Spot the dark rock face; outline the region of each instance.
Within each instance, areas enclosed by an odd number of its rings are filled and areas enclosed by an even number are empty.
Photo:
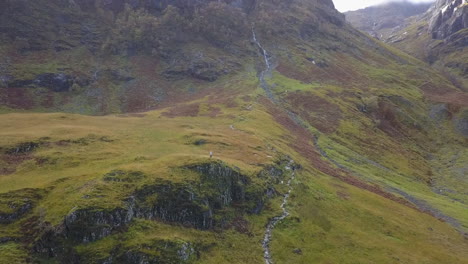
[[[213,208],[221,208],[225,206],[228,206],[235,202],[242,202],[246,200],[246,187],[249,183],[248,178],[237,171],[217,163],[211,163],[194,166],[189,168],[200,173],[201,177],[201,182],[206,184],[206,189],[211,190],[215,190],[219,196],[212,197]]]
[[[42,191],[35,189],[23,189],[21,190],[0,194],[0,224],[8,224],[13,222],[19,219],[25,215],[33,209],[36,203],[42,196]]]
[[[26,143],[21,143],[14,147],[9,149],[7,149],[5,153],[11,155],[18,155],[27,153],[33,151],[39,147],[40,145],[39,143],[33,142],[24,142]]]
[[[69,91],[74,82],[73,78],[70,76],[63,73],[53,74],[55,73],[45,73],[47,74],[42,74],[37,77],[34,81],[34,84],[41,87],[45,87],[52,90],[56,92],[62,92]]]
[[[255,209],[255,205],[262,201],[266,191],[261,189],[259,194],[248,188],[250,184],[247,177],[232,169],[220,163],[208,163],[187,168],[199,172],[201,176],[200,184],[195,183],[185,184],[176,184],[168,182],[160,184],[146,186],[136,192],[133,199],[128,202],[133,205],[132,207],[135,217],[149,219],[159,220],[171,223],[176,223],[200,229],[210,229],[216,226],[223,225],[222,221],[216,222],[215,217],[221,209],[226,208],[234,204],[241,207],[244,207],[247,212],[253,212]],[[155,199],[156,202],[147,202]]]
[[[26,87],[30,86],[43,87],[55,92],[66,92],[70,91],[74,83],[82,85],[86,85],[90,82],[88,80],[76,77],[62,73],[46,73],[38,75],[34,80],[19,80],[17,79],[13,80],[9,80],[6,85],[13,88]]]
[[[180,183],[161,181],[157,183],[144,185],[135,191],[122,203],[126,205],[115,209],[93,208],[78,209],[67,215],[61,225],[48,229],[35,244],[34,249],[35,253],[47,258],[54,258],[64,263],[81,263],[80,258],[73,249],[73,245],[96,241],[118,232],[124,232],[134,218],[159,221],[204,230],[228,228],[230,222],[234,221],[234,216],[245,214],[257,214],[261,212],[266,200],[277,193],[271,185],[283,179],[283,172],[279,165],[267,167],[258,176],[265,181],[267,186],[254,184],[236,168],[232,168],[221,162],[210,162],[192,165],[182,168],[199,174],[199,180]],[[112,258],[105,260],[101,263],[145,263],[187,263],[197,256],[197,247],[189,243],[176,243],[165,241],[161,244],[147,245],[143,247],[154,249],[163,253],[154,256],[131,249],[112,253]],[[128,184],[146,177],[140,172],[131,172],[116,170],[104,175],[103,180],[110,183]]]
[[[139,218],[158,220],[171,223],[177,223],[201,229],[208,229],[213,227],[213,212],[207,200],[202,198],[196,197],[195,193],[183,185],[167,183],[161,185],[147,186],[140,190],[136,193],[135,208],[135,216]],[[149,204],[147,200],[151,200],[155,195],[157,198],[156,204]]]
[[[74,211],[66,217],[64,222],[65,228],[64,233],[64,237],[72,241],[82,243],[86,243],[98,240],[111,234],[112,231],[129,223],[133,217],[130,210],[117,208],[113,210],[100,210],[86,209]]]
[[[436,4],[432,11],[432,17],[430,21],[429,29],[434,39],[444,39],[461,30],[468,27],[468,5],[466,5],[466,0],[439,0]]]

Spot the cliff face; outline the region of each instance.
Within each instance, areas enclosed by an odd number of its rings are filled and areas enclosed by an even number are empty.
[[[414,56],[424,60],[443,72],[457,86],[467,90],[468,80],[467,51],[468,5],[466,0],[439,0],[432,5],[425,13],[402,20],[400,24],[390,29],[386,29],[380,36],[382,40]],[[350,13],[350,23],[363,30],[369,31],[353,17],[356,14]]]
[[[429,23],[429,31],[431,32],[434,39],[444,39],[459,31],[463,29],[468,28],[468,2],[465,0],[439,0],[431,10],[432,16]]]

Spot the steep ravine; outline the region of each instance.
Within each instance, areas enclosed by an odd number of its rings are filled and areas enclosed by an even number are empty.
[[[417,198],[398,188],[384,184],[384,188],[389,192],[397,194],[403,197],[417,208],[420,210],[446,222],[462,233],[461,224],[457,220],[443,213],[426,202]],[[254,43],[255,43],[264,59],[266,67],[259,75],[260,86],[265,92],[268,98],[276,105],[280,105],[280,103],[273,93],[270,86],[265,79],[265,76],[271,73],[274,68],[271,62],[271,56],[257,38],[254,29],[252,29],[253,39]],[[312,140],[315,148],[325,160],[326,160],[337,167],[361,179],[367,178],[331,157],[323,150],[319,144],[319,136],[314,134]],[[294,123],[308,130],[307,125],[305,125],[301,118],[292,112],[285,109],[288,115]],[[372,160],[366,159],[366,162],[371,165],[390,172],[391,170]],[[267,250],[264,245],[266,264],[271,263],[271,256],[267,255]],[[264,235],[266,239],[268,234]],[[270,256],[270,259],[266,258]]]
[[[264,251],[264,259],[266,264],[273,264],[272,256],[270,247],[272,240],[272,235],[275,227],[279,222],[283,220],[290,215],[287,209],[289,198],[292,191],[292,182],[295,178],[294,161],[290,160],[288,164],[284,167],[285,171],[291,171],[291,176],[286,184],[288,188],[288,192],[283,195],[283,200],[281,206],[282,214],[272,218],[267,225],[264,238],[262,242],[262,246]],[[255,33],[254,29],[252,28],[253,41],[259,49],[264,59],[266,68],[259,74],[260,87],[264,90],[267,96],[273,103],[278,104],[278,102],[265,79],[266,74],[271,74],[272,69],[273,69],[268,52],[266,51],[258,40]],[[298,118],[292,117],[296,123]],[[287,113],[291,115],[293,113]]]
[[[254,28],[252,28],[252,32],[253,40],[255,44],[258,48],[264,60],[266,68],[262,71],[260,73],[258,77],[259,79],[261,88],[264,90],[267,96],[272,102],[277,103],[277,100],[272,92],[270,87],[266,81],[265,78],[266,75],[271,74],[271,72],[273,68],[270,60],[270,56],[258,40],[255,32]]]

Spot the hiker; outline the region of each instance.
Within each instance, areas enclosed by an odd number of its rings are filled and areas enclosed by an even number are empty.
[[[214,152],[210,151],[210,159],[213,157],[213,153]]]

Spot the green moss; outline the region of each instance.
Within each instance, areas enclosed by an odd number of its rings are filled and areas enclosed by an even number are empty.
[[[28,253],[20,244],[12,242],[6,242],[8,243],[4,243],[0,244],[0,260],[5,263],[18,264],[20,264],[27,263],[28,255]]]

